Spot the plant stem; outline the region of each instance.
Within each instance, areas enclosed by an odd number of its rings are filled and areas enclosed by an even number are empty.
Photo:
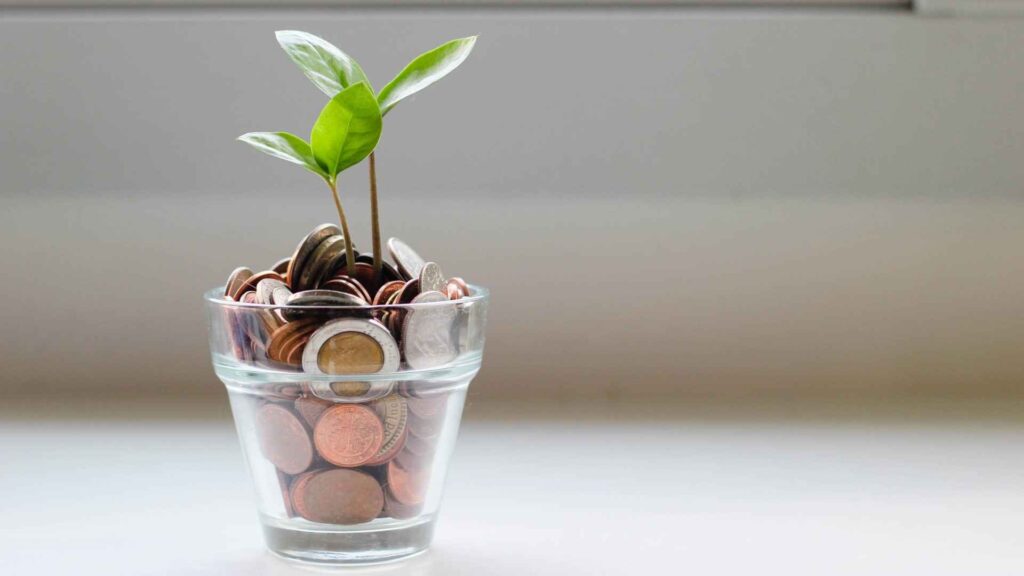
[[[333,179],[328,182],[338,214],[343,233],[346,251],[347,269],[348,274],[351,278],[355,276],[355,258],[354,251],[346,217],[338,194],[336,180]]]
[[[370,196],[372,228],[372,246],[374,257],[373,271],[375,279],[380,283],[382,273],[383,257],[381,245],[381,240],[377,191],[375,152],[370,152],[369,160]]]

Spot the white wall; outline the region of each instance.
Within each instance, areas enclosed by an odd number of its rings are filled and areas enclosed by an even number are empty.
[[[569,396],[581,389],[612,397],[643,389],[652,394],[745,394],[762,391],[991,393],[1019,390],[1024,377],[1022,230],[1024,166],[1024,21],[931,19],[896,12],[624,10],[181,10],[0,12],[0,201],[0,262],[7,296],[0,300],[0,357],[7,391],[216,390],[206,355],[199,294],[240,263],[261,267],[286,254],[309,227],[333,217],[326,191],[312,177],[232,141],[248,130],[306,130],[323,100],[276,48],[273,29],[304,28],[332,39],[359,58],[378,88],[412,55],[452,36],[481,33],[479,47],[464,69],[390,114],[380,154],[385,233],[402,235],[450,271],[494,288],[492,326],[479,394]],[[360,171],[343,182],[365,238],[365,183]]]

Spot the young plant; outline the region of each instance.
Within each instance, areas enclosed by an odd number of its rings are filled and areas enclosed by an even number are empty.
[[[347,266],[351,274],[355,269],[355,258],[351,235],[338,191],[338,177],[341,172],[361,161],[372,152],[380,138],[382,126],[382,115],[376,98],[356,64],[357,75],[345,76],[350,79],[362,78],[341,88],[322,109],[311,131],[308,143],[298,136],[285,132],[253,132],[242,135],[238,138],[267,154],[299,165],[323,178],[331,191],[344,236]],[[341,77],[338,71],[331,78]],[[331,82],[330,78],[324,78],[324,82]]]
[[[355,84],[362,82],[369,88],[369,82],[357,62],[332,44],[314,35],[298,31],[278,31],[276,35],[279,43],[288,55],[317,87],[331,97]],[[399,102],[441,79],[460,65],[469,55],[475,45],[476,35],[447,42],[415,58],[375,96],[381,116],[385,115]],[[380,232],[375,153],[371,149],[369,162],[371,219],[375,277],[380,278],[383,261]]]

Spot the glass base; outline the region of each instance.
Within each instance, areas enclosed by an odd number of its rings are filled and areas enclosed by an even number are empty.
[[[261,516],[266,544],[271,552],[287,560],[324,566],[376,564],[404,559],[426,551],[432,541],[435,521],[432,517],[422,517],[410,523],[397,524],[353,530],[343,530],[315,527],[311,524],[308,528],[296,526],[294,522],[285,522],[277,518]]]

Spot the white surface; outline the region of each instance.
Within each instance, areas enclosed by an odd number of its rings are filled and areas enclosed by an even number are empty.
[[[1024,567],[1021,522],[1024,511],[1021,410],[1002,404],[994,417],[991,410],[933,409],[923,416],[900,414],[868,418],[818,412],[762,414],[663,409],[658,414],[613,420],[591,415],[576,421],[513,417],[506,411],[476,410],[463,430],[451,473],[440,527],[432,552],[408,562],[358,571],[376,574],[636,574],[640,573],[835,574],[1019,574]],[[0,427],[0,518],[0,558],[3,574],[97,574],[252,575],[303,573],[263,551],[246,476],[232,429],[222,420],[141,417],[102,421],[28,418],[23,414],[6,416]]]

